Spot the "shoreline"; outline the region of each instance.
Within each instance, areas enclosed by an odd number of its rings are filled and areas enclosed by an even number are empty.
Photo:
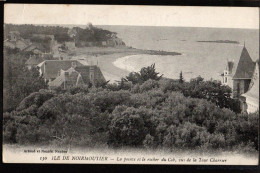
[[[126,76],[132,71],[138,71],[141,69],[137,69],[131,66],[129,70],[129,65],[125,66],[126,68],[122,67],[124,66],[124,60],[136,55],[149,55],[154,56],[158,55],[163,56],[171,56],[182,55],[181,53],[173,52],[146,50],[132,48],[124,47],[101,48],[99,47],[91,47],[91,49],[83,48],[78,48],[77,52],[78,52],[76,56],[73,57],[76,58],[81,58],[85,56],[85,60],[90,64],[94,64],[99,66],[104,76],[107,81],[109,80],[111,84],[121,80],[121,78]]]
[[[117,53],[106,55],[104,55],[97,57],[98,61],[98,65],[100,68],[106,80],[110,80],[110,83],[115,83],[116,81],[120,81],[121,78],[126,76],[130,73],[128,70],[121,68],[120,68],[114,64],[114,62],[122,58],[127,57],[133,55],[137,55],[139,54],[128,53],[124,52],[126,53]]]
[[[114,61],[112,63],[114,66],[121,69],[130,72],[128,73],[135,72],[136,72],[140,70],[140,69],[138,70],[133,66],[129,64],[126,63],[126,61],[127,61],[134,56],[142,55],[144,54],[140,54],[136,55],[132,55],[124,56],[120,58],[118,58]]]

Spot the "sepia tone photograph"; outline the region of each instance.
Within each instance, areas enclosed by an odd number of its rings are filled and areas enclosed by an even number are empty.
[[[8,163],[36,163],[109,164],[151,164],[184,165],[259,165],[259,159],[259,39],[259,8],[249,7],[213,7],[117,5],[65,5],[43,4],[4,4],[3,107],[3,162]]]

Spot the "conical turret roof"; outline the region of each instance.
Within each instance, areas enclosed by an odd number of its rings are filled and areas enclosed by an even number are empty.
[[[252,79],[250,85],[249,91],[244,94],[243,95],[243,96],[248,97],[248,96],[257,100],[259,100],[259,63],[258,61],[254,64],[256,64],[254,74]]]
[[[254,71],[255,64],[252,60],[245,46],[244,46],[241,54],[240,59],[238,63],[236,71],[234,77],[233,75],[233,79],[251,79]]]

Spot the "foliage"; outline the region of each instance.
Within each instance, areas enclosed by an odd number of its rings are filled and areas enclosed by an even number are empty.
[[[180,72],[179,83],[183,83],[184,81],[183,74],[182,76],[182,71]]]
[[[153,80],[160,80],[162,77],[162,75],[158,76],[159,74],[159,73],[155,71],[155,64],[151,64],[153,65],[147,67],[143,67],[140,71],[140,72],[136,73],[138,72],[133,72],[129,74],[129,75],[124,78],[125,81],[128,81],[133,83],[134,84],[140,83],[138,84],[140,84],[150,79]]]
[[[106,41],[111,38],[111,34],[115,34],[117,33],[113,32],[92,26],[90,27],[86,27],[85,29],[78,27],[74,27],[73,29],[77,32],[76,37],[72,38],[68,35],[69,28],[67,27],[55,26],[47,26],[27,25],[29,24],[21,25],[5,24],[4,27],[4,36],[7,40],[7,36],[10,31],[19,31],[22,38],[27,39],[33,39],[33,41],[38,42],[39,42],[39,38],[33,38],[33,34],[37,34],[54,35],[55,41],[56,39],[58,43],[62,43],[68,41],[74,41],[75,38],[76,43],[81,41],[90,42],[97,42]],[[42,40],[47,42],[47,39]]]
[[[25,63],[29,57],[29,56],[34,54],[31,52],[17,52],[14,50],[11,51],[7,49],[4,49],[4,63],[3,96],[5,101],[3,105],[3,109],[5,113],[5,111],[10,111],[16,108],[21,101],[30,94],[34,92],[38,92],[40,89],[44,89],[48,88],[44,80],[40,75],[38,69],[34,68],[33,68],[29,70],[26,66],[25,68]]]
[[[64,145],[69,147],[76,146],[143,147],[148,149],[155,148],[184,149],[200,149],[237,151],[254,152],[258,149],[258,112],[251,114],[241,114],[231,110],[231,106],[233,101],[230,97],[230,88],[221,86],[217,81],[205,81],[201,76],[188,82],[181,83],[177,80],[171,80],[160,77],[155,71],[150,69],[144,73],[137,73],[144,77],[139,77],[141,82],[132,82],[136,80],[125,79],[117,84],[107,84],[101,87],[92,87],[83,85],[60,91],[56,90],[51,91],[47,90],[41,90],[30,93],[20,102],[15,111],[3,113],[3,135],[5,143],[32,144],[47,144]],[[157,75],[149,75],[150,72]]]
[[[222,85],[220,81],[212,81],[214,80],[204,81],[203,77],[198,77],[190,80],[190,82],[184,82],[182,83],[169,80],[165,82],[162,86],[162,90],[165,92],[170,91],[179,91],[185,95],[183,96],[195,98],[205,99],[215,104],[221,108],[227,108],[232,110],[237,113],[241,112],[240,104],[238,100],[233,99],[231,96],[232,91],[230,87]]]
[[[152,120],[151,122],[151,118],[153,115],[151,111],[151,110],[141,107],[138,109],[130,107],[123,106],[120,106],[116,107],[111,116],[111,122],[109,128],[109,136],[110,140],[109,142],[115,146],[138,146],[142,145],[143,141],[148,133],[151,129],[154,126]]]
[[[42,77],[40,77],[39,72],[36,68],[31,68],[33,69],[29,70],[25,67],[24,66],[24,62],[23,55],[13,56],[7,58],[8,55],[5,55],[4,58],[5,69],[4,74],[4,88],[3,86],[4,94],[4,111],[11,110],[15,108],[23,99],[31,93],[39,91],[41,89],[46,89],[47,87],[46,83]]]

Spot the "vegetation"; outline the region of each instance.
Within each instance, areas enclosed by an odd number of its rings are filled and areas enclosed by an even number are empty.
[[[179,83],[183,83],[184,81],[183,74],[182,76],[182,71],[180,72]]]
[[[239,113],[234,107],[235,101],[230,98],[230,88],[221,85],[216,81],[205,81],[200,77],[193,79],[189,82],[165,79],[155,71],[155,66],[153,65],[142,69],[137,73],[132,73],[117,84],[108,84],[102,87],[91,88],[87,86],[80,86],[74,87],[62,92],[41,89],[40,91],[32,93],[23,99],[14,111],[4,113],[3,117],[4,131],[4,143],[34,144],[63,145],[70,147],[84,146],[135,147],[148,148],[195,149],[215,150],[217,149],[233,151],[242,150],[246,152],[256,152],[258,149],[258,112],[249,115]]]
[[[131,72],[129,75],[122,79],[123,81],[130,82],[133,84],[138,84],[138,83],[140,84],[150,79],[153,80],[160,80],[162,78],[162,74],[161,76],[158,76],[159,73],[155,71],[155,64],[150,65],[152,66],[145,67],[140,70],[140,72]]]
[[[30,94],[38,91],[41,89],[46,89],[47,87],[46,83],[44,82],[43,78],[39,77],[39,71],[35,68],[30,69],[29,71],[27,67],[25,67],[25,62],[29,59],[30,55],[33,55],[33,52],[19,52],[18,50],[14,49],[5,49],[4,52],[4,66],[3,93],[4,102],[3,107],[4,112],[6,111],[10,111],[16,108],[19,103],[26,97]]]
[[[71,38],[68,34],[69,27],[53,26],[48,26],[32,25],[24,24],[26,25],[21,25],[5,24],[4,27],[4,35],[7,40],[7,36],[10,31],[19,31],[22,38],[27,39],[33,39],[33,41],[37,41],[40,39],[34,37],[33,34],[37,34],[54,35],[55,40],[56,40],[60,43],[67,41],[74,41],[72,40],[76,39],[76,41],[96,42],[105,41],[112,37],[111,36],[111,35],[116,33],[101,29],[93,26],[85,28],[85,29],[79,27],[75,27],[72,29],[76,30],[77,34],[76,34],[75,38]],[[48,38],[44,38],[43,41],[48,41]]]

